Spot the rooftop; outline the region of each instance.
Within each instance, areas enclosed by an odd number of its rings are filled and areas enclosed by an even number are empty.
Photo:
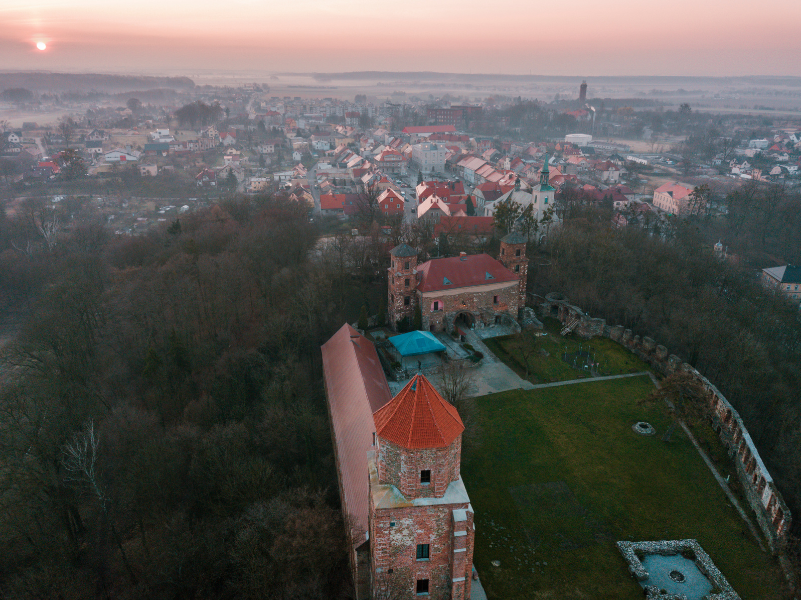
[[[437,448],[449,446],[465,429],[456,409],[443,398],[423,375],[416,375],[392,400],[374,413],[376,432],[379,437],[408,449]]]

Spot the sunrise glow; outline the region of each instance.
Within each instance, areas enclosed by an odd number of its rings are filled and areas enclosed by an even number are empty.
[[[250,0],[234,0],[227,4],[223,16],[211,18],[220,8],[210,0],[163,2],[143,0],[137,5],[138,14],[151,15],[138,21],[129,15],[127,6],[93,0],[8,0],[0,5],[0,54],[4,68],[22,68],[184,71],[194,69],[256,70],[270,72],[326,72],[380,70],[561,75],[735,75],[764,74],[801,75],[801,63],[790,58],[801,54],[796,24],[801,22],[801,2],[790,0],[764,0],[755,13],[744,0],[734,0],[724,12],[712,1],[677,0],[670,3],[645,3],[635,0],[612,0],[601,5],[587,0],[576,0],[568,11],[559,4],[504,0],[492,3],[410,0],[399,4],[341,0],[299,0],[289,3],[263,3]],[[33,59],[20,40],[45,43],[38,35],[45,31],[59,39],[59,52]],[[768,37],[753,36],[753,31],[772,31]]]
[[[47,46],[45,42],[39,41],[41,42],[37,42],[36,47],[39,49],[37,50],[44,51],[47,47]]]

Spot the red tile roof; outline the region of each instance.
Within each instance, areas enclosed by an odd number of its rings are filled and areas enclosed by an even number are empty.
[[[462,217],[458,216],[442,216],[434,229],[434,235],[438,236],[442,233],[454,235],[461,233],[469,235],[492,235],[494,228],[494,217],[470,216],[466,216]]]
[[[405,134],[414,134],[437,133],[451,133],[457,131],[453,125],[430,125],[428,126],[410,126],[406,127],[401,131]]]
[[[352,515],[351,540],[355,547],[364,541],[367,529],[369,504],[366,487],[367,475],[367,453],[372,447],[372,433],[376,431],[372,414],[390,402],[391,396],[377,353],[373,344],[346,323],[322,348],[325,388],[334,436],[334,446],[338,465],[341,499],[346,514]]]
[[[389,403],[374,413],[377,435],[382,438],[408,449],[433,448],[448,447],[464,430],[464,426],[455,407],[445,401],[423,375],[416,375]]]
[[[498,261],[486,254],[480,254],[428,260],[417,268],[421,279],[417,289],[425,292],[514,281],[518,281],[518,276],[507,269]]]

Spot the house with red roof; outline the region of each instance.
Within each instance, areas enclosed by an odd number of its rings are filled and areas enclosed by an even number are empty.
[[[687,212],[689,205],[690,195],[693,190],[692,186],[678,183],[667,183],[654,190],[653,205],[658,208],[668,213],[676,215],[681,215]]]
[[[326,214],[343,214],[347,216],[351,216],[358,213],[360,197],[358,194],[324,194],[320,196],[321,213]]]
[[[404,201],[403,197],[392,189],[388,188],[378,196],[377,201],[381,213],[386,216],[397,215],[403,215],[404,211]]]
[[[217,179],[217,174],[213,169],[205,168],[198,173],[195,178],[197,187],[216,187]]]
[[[466,236],[489,238],[494,234],[494,217],[472,216],[468,216],[442,216],[434,228],[434,239],[438,239],[442,235],[448,236],[449,241],[453,242],[460,236]]]
[[[220,143],[225,146],[231,146],[237,144],[237,131],[232,129],[233,130],[224,131],[219,134],[220,139]]]

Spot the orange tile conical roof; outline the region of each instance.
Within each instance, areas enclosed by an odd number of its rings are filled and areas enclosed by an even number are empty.
[[[373,414],[377,435],[382,438],[408,449],[447,447],[464,431],[464,426],[456,408],[443,399],[428,380],[423,375],[416,375],[392,400]]]

